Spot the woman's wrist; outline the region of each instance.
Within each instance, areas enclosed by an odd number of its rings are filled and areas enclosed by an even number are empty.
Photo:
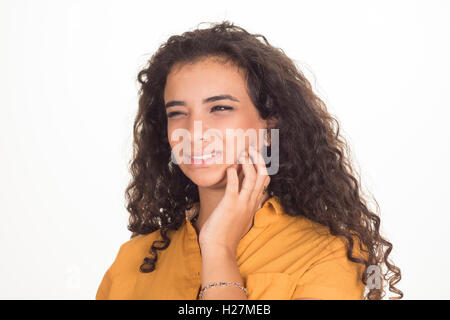
[[[229,248],[221,246],[205,246],[201,248],[202,262],[202,288],[208,287],[208,289],[202,289],[206,296],[205,299],[239,299],[247,299],[246,292],[241,288],[244,288],[244,284],[237,263],[236,256]],[[236,284],[234,285],[226,286],[216,285],[212,285],[215,283],[221,283],[224,282],[231,282]],[[239,283],[239,287],[235,285]]]
[[[234,250],[228,247],[217,245],[205,245],[200,247],[202,258],[203,259],[220,259],[231,260],[235,260],[236,250]]]

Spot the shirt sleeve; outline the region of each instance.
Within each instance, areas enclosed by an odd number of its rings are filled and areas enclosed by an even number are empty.
[[[123,255],[124,249],[127,244],[129,240],[121,245],[112,264],[111,265],[107,270],[105,273],[99,286],[96,295],[96,300],[105,300],[109,299],[109,296],[112,284],[113,278],[113,270],[118,262],[120,257]]]
[[[104,275],[96,294],[96,300],[107,300],[108,298],[111,285],[112,281],[111,274],[111,266],[106,272]]]
[[[360,278],[365,269],[365,265],[353,262],[348,259],[346,253],[346,246],[344,242],[337,238],[330,247],[326,249],[323,255],[315,262],[311,265],[308,269],[299,279],[293,294],[292,299],[308,299],[341,300],[359,300],[364,298],[364,294],[365,286]],[[363,257],[357,254],[359,251],[357,247],[358,242],[354,241],[353,257]]]

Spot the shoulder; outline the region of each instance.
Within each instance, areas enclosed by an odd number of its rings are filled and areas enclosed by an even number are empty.
[[[306,217],[300,212],[291,213],[286,211],[277,197],[272,197],[269,201],[273,209],[270,211],[275,214],[267,214],[263,217],[267,218],[275,216],[276,218],[270,220],[271,227],[284,234],[284,236],[295,242],[313,244],[324,243],[328,244],[335,241],[337,237],[332,235],[328,227],[312,220]]]
[[[131,266],[141,263],[141,259],[149,254],[152,243],[156,240],[162,240],[159,229],[151,233],[144,235],[145,234],[138,235],[123,243],[120,246],[115,259],[111,267],[112,274],[116,274],[118,272],[122,272]]]
[[[283,213],[277,223],[280,233],[284,234],[284,243],[291,246],[299,255],[308,255],[311,262],[318,261],[331,256],[347,256],[348,240],[346,237],[332,234],[328,226],[322,225],[303,216],[294,216]],[[353,241],[352,256],[360,258],[366,257],[360,249],[360,245],[365,248],[359,238],[354,235],[349,236]]]
[[[148,234],[140,234],[135,236],[129,240],[121,244],[119,250],[119,254],[129,253],[134,254],[140,252],[145,249],[147,251],[155,240],[162,240],[160,229],[152,232]]]
[[[251,244],[256,243],[258,257],[251,260],[259,262],[254,266],[248,267],[247,281],[252,297],[265,298],[280,297],[280,292],[284,291],[289,298],[313,298],[326,299],[339,297],[346,298],[360,298],[363,290],[359,280],[359,276],[363,266],[352,262],[347,258],[347,244],[344,237],[333,235],[328,227],[313,221],[303,216],[290,215],[278,212],[278,217],[263,227],[262,231]],[[359,245],[355,241],[354,249]]]
[[[280,245],[288,246],[302,255],[306,249],[310,254],[321,255],[325,255],[336,251],[345,252],[348,245],[348,239],[353,239],[353,252],[359,251],[360,246],[365,248],[359,238],[353,234],[346,237],[342,235],[335,235],[331,233],[330,228],[326,225],[321,224],[306,217],[299,212],[293,213],[288,213],[282,205],[279,197],[271,197],[264,206],[269,209],[262,213],[261,219],[265,220],[266,224],[270,225],[270,232],[268,229],[268,238],[272,239]],[[269,235],[276,235],[274,238]]]

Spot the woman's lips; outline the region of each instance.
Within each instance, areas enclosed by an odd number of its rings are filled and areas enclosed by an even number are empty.
[[[194,167],[202,167],[210,165],[215,164],[218,157],[222,155],[222,151],[215,151],[207,154],[197,155],[186,155],[184,159],[185,159],[185,163],[186,163],[193,166]]]

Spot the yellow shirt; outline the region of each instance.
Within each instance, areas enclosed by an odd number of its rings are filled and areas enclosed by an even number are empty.
[[[293,217],[285,214],[277,198],[272,196],[255,214],[253,228],[241,239],[237,248],[236,259],[248,296],[248,300],[289,300],[299,298],[334,299],[362,299],[365,287],[359,278],[365,266],[349,261],[346,256],[345,241],[329,233],[327,228],[302,217]],[[114,261],[105,274],[97,291],[96,299],[135,299],[196,300],[201,286],[201,255],[196,233],[187,211],[185,220],[179,229],[167,232],[171,242],[166,250],[158,251],[158,258],[155,271],[148,273],[141,273],[139,268],[144,258],[150,256],[149,250],[153,240],[162,239],[159,230],[147,235],[139,235],[122,244]],[[353,255],[357,256],[359,243],[355,242]]]

